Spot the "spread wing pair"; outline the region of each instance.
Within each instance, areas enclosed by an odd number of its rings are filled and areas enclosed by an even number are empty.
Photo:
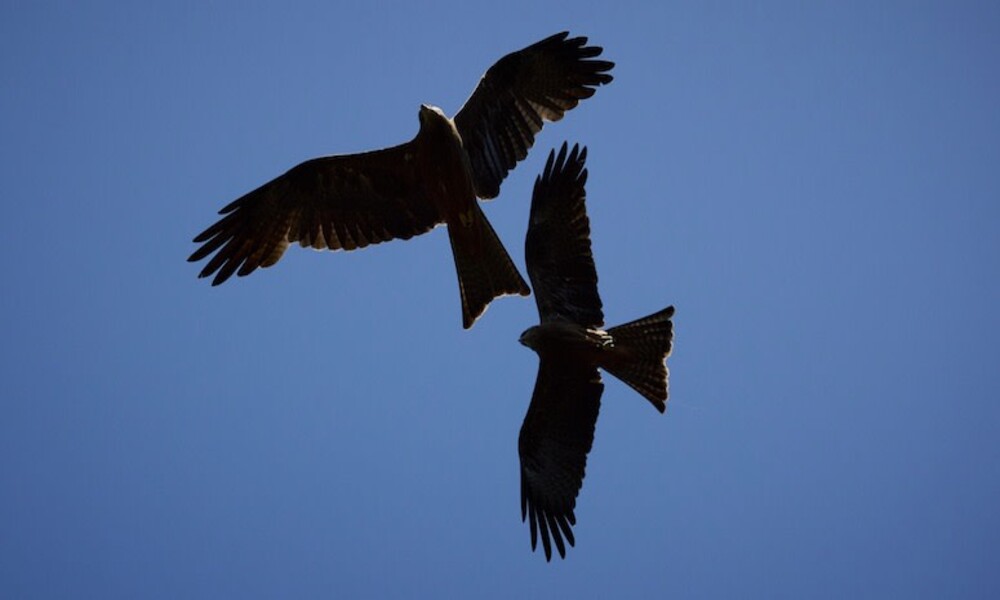
[[[291,242],[318,249],[351,250],[394,239],[410,239],[446,222],[456,265],[463,309],[463,326],[469,328],[494,298],[507,294],[528,295],[529,289],[478,205],[477,198],[495,198],[507,173],[525,157],[545,121],[557,121],[582,100],[591,97],[598,86],[611,82],[612,62],[596,60],[603,48],[587,45],[584,37],[569,38],[565,31],[503,57],[488,70],[453,121],[433,106],[420,106],[420,129],[413,140],[394,147],[356,154],[322,157],[307,161],[223,207],[220,220],[193,239],[201,245],[188,259],[195,262],[212,256],[198,276],[214,276],[213,285],[277,263]]]
[[[527,264],[541,323],[523,332],[520,342],[536,351],[540,360],[535,389],[519,435],[522,520],[529,520],[532,550],[540,537],[547,560],[551,559],[553,543],[561,557],[565,557],[566,545],[574,546],[575,503],[584,478],[587,456],[592,446],[603,387],[599,368],[605,369],[646,397],[662,413],[668,396],[668,373],[664,362],[672,349],[672,307],[618,327],[602,330],[604,320],[591,248],[589,222],[585,208],[586,150],[575,145],[569,155],[565,142],[558,153],[550,152],[543,174],[536,179],[525,246]]]

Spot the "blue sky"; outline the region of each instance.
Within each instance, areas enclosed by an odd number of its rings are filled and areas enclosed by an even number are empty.
[[[995,597],[1000,591],[1000,402],[1000,282],[1000,6],[991,2],[533,3],[189,3],[91,3],[5,3],[0,10],[0,175],[4,183],[0,273],[0,596],[5,598],[636,597]],[[185,259],[221,206],[306,158],[394,145],[415,135],[419,103],[433,103],[454,115],[486,68],[502,55],[563,29],[590,37],[616,64],[614,82],[540,135],[533,150],[484,210],[521,269],[531,185],[550,149],[567,140],[589,146],[588,210],[607,323],[613,326],[673,304],[677,308],[670,405],[663,416],[625,385],[609,378],[577,513],[577,547],[551,565],[529,550],[528,527],[520,522],[516,438],[534,383],[538,359],[516,340],[538,318],[532,299],[498,299],[471,331],[462,331],[454,270],[445,230],[348,254],[290,250],[276,267],[213,289]]]

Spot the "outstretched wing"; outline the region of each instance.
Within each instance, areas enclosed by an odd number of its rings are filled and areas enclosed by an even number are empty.
[[[224,282],[234,273],[243,277],[258,268],[271,266],[279,260],[290,243],[298,242],[304,247],[351,250],[393,239],[407,239],[427,231],[443,221],[435,207],[420,194],[413,141],[399,146],[366,153],[316,158],[305,162],[229,204],[220,211],[224,217],[196,237],[193,242],[203,244],[187,260],[195,262],[215,253],[200,273],[199,278],[214,275],[213,286]]]
[[[589,328],[600,328],[603,324],[602,304],[597,287],[597,275],[591,249],[589,221],[585,204],[585,187],[587,172],[585,168],[586,148],[580,149],[576,144],[567,157],[567,144],[563,143],[557,157],[554,149],[549,155],[544,171],[535,181],[525,246],[525,257],[540,317],[542,323],[563,320]]]
[[[586,458],[592,446],[603,386],[597,368],[551,359],[542,359],[530,405],[521,429],[518,443],[521,468],[521,498],[522,520],[529,520],[532,549],[536,548],[540,534],[547,561],[551,559],[553,541],[561,557],[565,557],[565,540],[572,547],[575,543],[572,528],[575,523],[575,503],[585,475]]]
[[[569,32],[562,32],[502,58],[485,72],[476,89],[454,119],[472,166],[477,194],[481,198],[496,198],[501,182],[518,161],[524,159],[544,121],[558,121],[581,100],[593,96],[596,86],[612,82],[612,76],[608,73],[614,66],[613,62],[592,59],[602,54],[602,47],[586,46],[587,37],[567,38]]]

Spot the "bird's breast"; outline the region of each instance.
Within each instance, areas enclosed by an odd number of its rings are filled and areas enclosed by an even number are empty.
[[[549,356],[559,359],[570,359],[597,365],[601,362],[604,355],[614,346],[611,336],[602,330],[590,329],[573,323],[551,322],[532,327],[522,335],[522,343],[532,348],[541,356]]]
[[[420,140],[420,162],[419,167],[424,184],[425,192],[449,224],[471,226],[473,222],[472,208],[477,200],[470,162],[465,152],[460,135],[450,120],[442,119],[428,124],[422,128],[418,136]]]

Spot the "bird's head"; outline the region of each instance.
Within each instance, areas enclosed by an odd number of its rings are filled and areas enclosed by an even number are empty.
[[[438,118],[448,119],[441,109],[435,106],[421,103],[418,115],[421,124],[426,123],[429,119]]]
[[[533,326],[522,333],[518,341],[523,345],[529,348],[537,350],[538,332],[538,326]]]

